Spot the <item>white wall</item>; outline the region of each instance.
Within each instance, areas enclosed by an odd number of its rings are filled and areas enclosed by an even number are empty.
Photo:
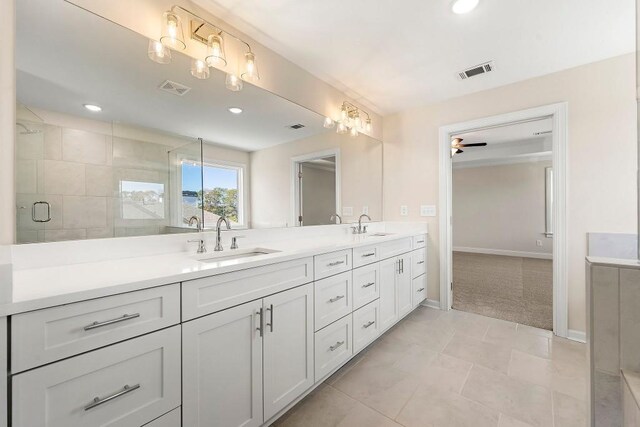
[[[453,242],[454,250],[466,248],[511,251],[538,254],[552,254],[552,239],[545,237],[545,168],[551,166],[551,161],[519,163],[515,164],[453,169],[453,209],[452,216]],[[536,246],[536,240],[542,241],[543,247]]]
[[[384,179],[385,220],[419,220],[419,204],[437,204],[439,195],[439,171],[438,130],[440,126],[564,101],[568,102],[568,132],[569,136],[568,177],[569,329],[585,331],[585,279],[586,233],[598,231],[635,233],[637,224],[636,191],[637,132],[636,128],[635,75],[635,61],[633,53],[490,90],[403,112],[385,117],[384,140],[385,144]],[[429,235],[428,298],[439,300],[439,218],[427,218],[429,225]],[[409,205],[410,215],[404,218],[398,214],[401,204]]]

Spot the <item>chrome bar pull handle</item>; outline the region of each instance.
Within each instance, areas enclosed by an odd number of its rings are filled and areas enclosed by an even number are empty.
[[[362,284],[362,288],[369,288],[367,287],[374,286],[375,284],[375,282],[371,282],[367,283],[363,285]]]
[[[420,240],[415,243],[421,244],[426,242],[424,240]]]
[[[375,324],[375,321],[370,321],[362,326],[364,327],[362,328],[367,328]]]
[[[345,341],[337,341],[336,344],[329,347],[330,351],[334,351],[340,347],[345,344]]]
[[[340,300],[341,299],[345,298],[345,295],[339,295],[335,297],[329,299],[329,303],[332,303]]]
[[[258,332],[259,330],[259,336],[262,337],[263,337],[264,324],[263,315],[264,313],[263,308],[260,308],[260,310],[256,312],[256,315],[260,316],[259,317],[259,325],[256,329]]]
[[[87,331],[105,326],[129,320],[140,317],[140,313],[136,313],[132,314],[126,314],[120,317],[113,319],[101,322],[95,321],[89,325],[85,326],[83,330]]]
[[[337,265],[343,264],[346,262],[342,260],[341,261],[331,262],[333,263],[328,263],[327,266],[330,267],[339,266]]]
[[[417,262],[418,265],[423,264],[424,264],[424,260],[420,261]]]
[[[45,223],[51,221],[51,208],[50,204],[46,201],[37,201],[32,204],[32,221],[34,222],[41,223]],[[46,206],[47,210],[47,214],[46,219],[42,220],[43,219],[37,219],[36,216],[36,206],[41,204]]]
[[[84,410],[87,411],[110,401],[117,398],[129,393],[140,388],[141,387],[140,383],[132,386],[126,385],[123,388],[123,389],[104,398],[97,397],[96,396],[92,402],[84,407]]]
[[[368,257],[375,256],[375,252],[371,253],[363,254],[362,257]]]
[[[265,310],[269,311],[270,315],[270,322],[265,325],[270,327],[270,332],[273,332],[273,322],[273,304],[272,304]]]
[[[424,291],[425,288],[424,287],[419,289],[415,292],[420,292]]]

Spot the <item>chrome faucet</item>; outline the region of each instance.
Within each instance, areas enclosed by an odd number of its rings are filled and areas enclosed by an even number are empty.
[[[226,224],[227,230],[231,229],[230,224],[226,217],[222,216],[221,215],[218,219],[216,226],[216,245],[214,249],[214,251],[223,251],[224,249],[221,244],[221,225],[223,221]]]
[[[362,221],[363,217],[367,217],[371,222],[371,218],[366,214],[361,214],[359,218],[357,227],[353,226],[352,228],[354,234],[363,234],[367,232],[367,225],[362,226]]]
[[[198,243],[198,247],[197,252],[199,254],[205,253],[207,252],[204,239],[194,239],[186,241],[190,243],[192,242],[196,242]]]
[[[337,224],[342,224],[342,219],[340,215],[336,213],[334,214],[332,214],[330,218],[330,221],[335,221],[337,218],[338,222]]]
[[[198,232],[202,231],[201,221],[200,218],[194,215],[189,218],[188,223],[189,226],[192,226],[194,221],[195,221],[197,230]]]

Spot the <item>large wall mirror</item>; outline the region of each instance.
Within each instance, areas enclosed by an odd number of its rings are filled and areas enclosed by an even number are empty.
[[[196,221],[189,221],[194,215],[206,229],[214,227],[222,214],[237,228],[259,228],[330,224],[355,221],[362,212],[379,221],[382,215],[382,143],[365,135],[351,137],[323,127],[323,116],[246,82],[242,91],[229,91],[225,86],[225,73],[211,67],[209,79],[197,79],[190,74],[191,58],[173,50],[168,65],[148,60],[149,39],[62,0],[22,0],[17,3],[17,90],[16,157],[17,243],[22,243],[186,232],[195,230]],[[91,111],[92,106],[100,107],[101,111]]]

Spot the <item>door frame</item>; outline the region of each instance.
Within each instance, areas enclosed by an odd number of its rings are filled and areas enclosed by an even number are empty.
[[[293,226],[299,226],[297,218],[297,209],[300,202],[300,192],[298,176],[298,165],[305,162],[322,158],[331,157],[335,157],[336,161],[335,163],[336,171],[335,170],[336,186],[335,192],[336,200],[336,213],[341,215],[341,167],[340,148],[334,148],[298,156],[291,158],[290,185],[291,190],[290,205],[290,223]]]
[[[568,337],[568,226],[567,222],[568,164],[568,102],[562,102],[443,126],[439,127],[439,155],[440,159],[439,176],[439,209],[440,291],[440,308],[446,311],[451,309],[452,300],[451,285],[453,276],[452,267],[452,255],[453,251],[451,218],[452,212],[452,182],[451,135],[493,127],[551,117],[553,123],[552,146],[552,164],[554,172],[553,189],[554,193],[553,216],[554,223],[553,244],[553,332],[560,337]]]

